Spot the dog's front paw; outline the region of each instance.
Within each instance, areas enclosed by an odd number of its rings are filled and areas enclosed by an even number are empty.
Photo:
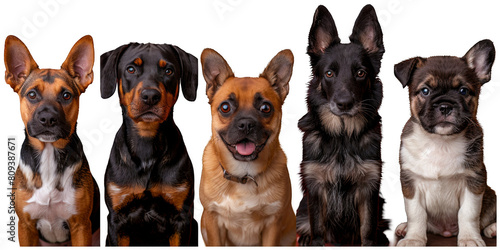
[[[483,230],[483,233],[486,237],[491,238],[496,237],[497,233],[497,227],[496,222],[488,226]]]
[[[480,238],[474,237],[468,238],[468,237],[466,238],[459,238],[458,242],[458,246],[461,247],[478,247],[486,246],[485,242]]]
[[[424,240],[416,239],[403,239],[398,242],[397,246],[402,247],[417,247],[426,246],[426,242]]]
[[[404,237],[406,236],[407,228],[407,223],[405,222],[400,224],[399,224],[396,229],[395,232],[396,236],[400,237]]]

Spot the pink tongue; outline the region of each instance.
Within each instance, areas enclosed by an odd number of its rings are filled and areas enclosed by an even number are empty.
[[[254,152],[256,147],[254,143],[250,142],[246,142],[244,143],[240,143],[236,145],[236,149],[239,154],[245,156],[250,155]]]

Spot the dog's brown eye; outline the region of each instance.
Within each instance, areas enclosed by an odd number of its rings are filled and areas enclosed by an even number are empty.
[[[359,70],[358,70],[356,75],[357,75],[358,78],[362,78],[366,76],[366,71],[361,69]]]
[[[171,69],[166,69],[165,72],[166,75],[169,76],[173,74],[173,70]]]
[[[127,72],[131,74],[135,73],[135,68],[131,66],[127,68]]]
[[[430,90],[428,88],[424,88],[421,90],[421,94],[424,96],[428,96],[430,94]]]
[[[63,93],[63,96],[62,96],[64,100],[68,100],[71,99],[72,95],[70,94],[72,93],[67,92]]]
[[[333,71],[329,70],[325,73],[325,76],[329,78],[333,77]]]
[[[223,102],[220,106],[220,108],[219,108],[222,113],[229,113],[231,110],[230,104],[227,102]]]
[[[271,106],[269,104],[265,103],[261,105],[260,110],[261,112],[266,113],[270,113],[271,111]]]
[[[36,99],[37,95],[35,91],[30,91],[30,93],[29,91],[27,95],[28,97],[28,98],[32,99]]]
[[[459,89],[459,93],[464,96],[468,95],[469,93],[469,89],[468,89],[464,87],[463,87]]]

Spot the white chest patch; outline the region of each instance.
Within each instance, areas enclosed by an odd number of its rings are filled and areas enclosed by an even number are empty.
[[[270,223],[274,222],[278,212],[282,209],[283,205],[279,200],[271,203],[265,202],[265,197],[269,197],[270,194],[264,192],[260,194],[255,192],[255,186],[246,184],[238,187],[240,196],[225,196],[220,203],[216,202],[212,203],[211,210],[219,213],[218,227],[227,229],[227,236],[230,241],[237,245],[262,245],[262,230]]]
[[[69,230],[63,225],[72,215],[76,214],[75,201],[75,191],[72,185],[73,176],[76,169],[80,167],[82,162],[65,168],[64,172],[57,172],[57,165],[54,155],[56,150],[50,143],[46,143],[45,147],[41,154],[40,159],[39,173],[42,181],[42,185],[39,189],[35,189],[31,198],[26,202],[29,204],[24,207],[24,212],[29,213],[32,219],[38,219],[37,227],[45,239],[51,242],[63,242],[69,240]],[[21,161],[20,165],[23,173],[27,178],[32,177],[34,174],[29,166],[27,166]]]

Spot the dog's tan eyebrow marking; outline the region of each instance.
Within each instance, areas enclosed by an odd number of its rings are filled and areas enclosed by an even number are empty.
[[[141,58],[137,58],[134,60],[134,64],[138,65],[136,66],[141,66],[143,62]]]
[[[455,88],[462,87],[460,86],[466,85],[468,86],[466,79],[461,75],[458,75],[454,77],[452,81],[452,87]]]
[[[418,89],[420,89],[426,85],[432,88],[436,88],[437,86],[437,82],[432,74],[428,74],[420,83],[419,82]]]
[[[164,67],[168,64],[167,63],[165,60],[161,59],[159,62],[159,67],[163,68]]]

